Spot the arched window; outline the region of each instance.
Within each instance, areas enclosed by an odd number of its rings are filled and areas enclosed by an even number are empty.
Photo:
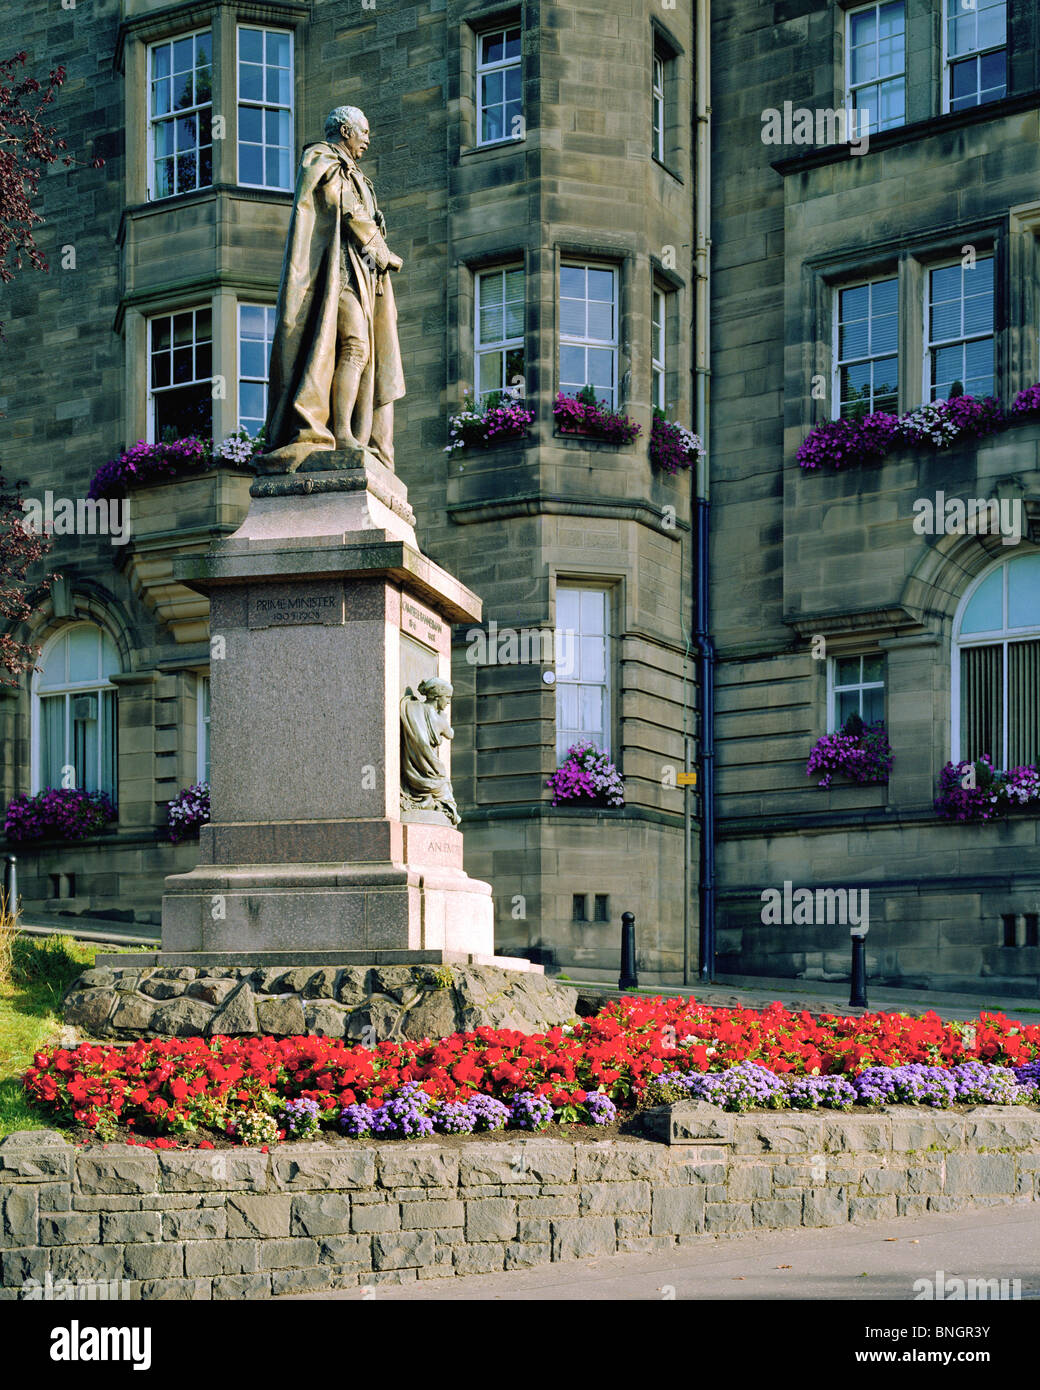
[[[42,668],[33,677],[32,790],[72,785],[86,791],[105,791],[115,800],[117,789],[117,691],[107,678],[121,669],[115,642],[106,632],[91,623],[77,623],[62,630],[45,645],[40,662]],[[71,767],[75,782],[66,773]]]
[[[984,573],[963,599],[954,628],[953,701],[954,759],[974,759],[988,753],[996,766],[1005,768],[1036,763],[1040,756],[1040,551],[1011,557]]]

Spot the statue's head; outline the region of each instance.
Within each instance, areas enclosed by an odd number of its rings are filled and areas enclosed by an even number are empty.
[[[418,691],[428,701],[436,705],[438,709],[444,709],[452,697],[453,689],[451,683],[437,676],[423,681],[419,684]]]
[[[363,110],[354,106],[344,105],[336,108],[330,112],[325,122],[325,137],[328,142],[333,144],[342,143],[354,159],[360,159],[368,148],[370,135],[368,122]]]

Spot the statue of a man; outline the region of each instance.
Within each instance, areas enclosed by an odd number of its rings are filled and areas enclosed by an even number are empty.
[[[377,205],[372,184],[360,171],[359,162],[369,145],[369,125],[362,110],[343,105],[332,111],[325,122],[325,140],[306,146],[300,164],[278,298],[276,328],[271,352],[265,453],[257,463],[264,472],[293,472],[315,450],[366,448],[393,469],[393,402],[405,394],[394,299],[389,272],[400,270],[402,262],[385,244],[385,220]]]
[[[455,736],[446,712],[453,692],[451,684],[445,680],[435,677],[420,682],[417,695],[408,687],[400,702],[401,722],[401,810],[435,810],[445,815],[452,825],[457,825],[460,819],[448,773],[436,751],[442,742],[449,742]]]

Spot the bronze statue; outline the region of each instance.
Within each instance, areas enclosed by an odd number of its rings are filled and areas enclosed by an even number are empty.
[[[453,692],[451,683],[436,677],[420,682],[417,696],[409,686],[400,702],[401,722],[401,810],[433,810],[442,812],[453,825],[458,825],[460,818],[447,770],[435,751],[443,741],[449,741],[455,736],[446,712]]]
[[[385,244],[386,225],[370,182],[361,172],[358,163],[369,146],[369,125],[361,109],[342,105],[331,112],[325,123],[325,140],[306,146],[300,163],[278,298],[276,328],[271,353],[265,454],[256,462],[262,472],[293,472],[315,451],[368,448],[386,467],[393,468],[393,402],[405,394],[394,298],[389,272],[400,270],[403,263]]]

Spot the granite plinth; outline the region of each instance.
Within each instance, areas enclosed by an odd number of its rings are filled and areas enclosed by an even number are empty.
[[[163,952],[317,951],[428,951],[494,957],[492,888],[464,873],[461,836],[440,811],[402,817],[400,776],[401,698],[425,679],[450,680],[452,622],[480,619],[480,599],[417,551],[405,484],[371,456],[329,450],[296,473],[268,473],[253,481],[250,510],[238,531],[205,554],[181,558],[177,577],[209,595],[211,631],[211,822],[201,831],[198,867],[166,879],[162,928]],[[445,743],[442,757],[450,778],[450,750]]]

